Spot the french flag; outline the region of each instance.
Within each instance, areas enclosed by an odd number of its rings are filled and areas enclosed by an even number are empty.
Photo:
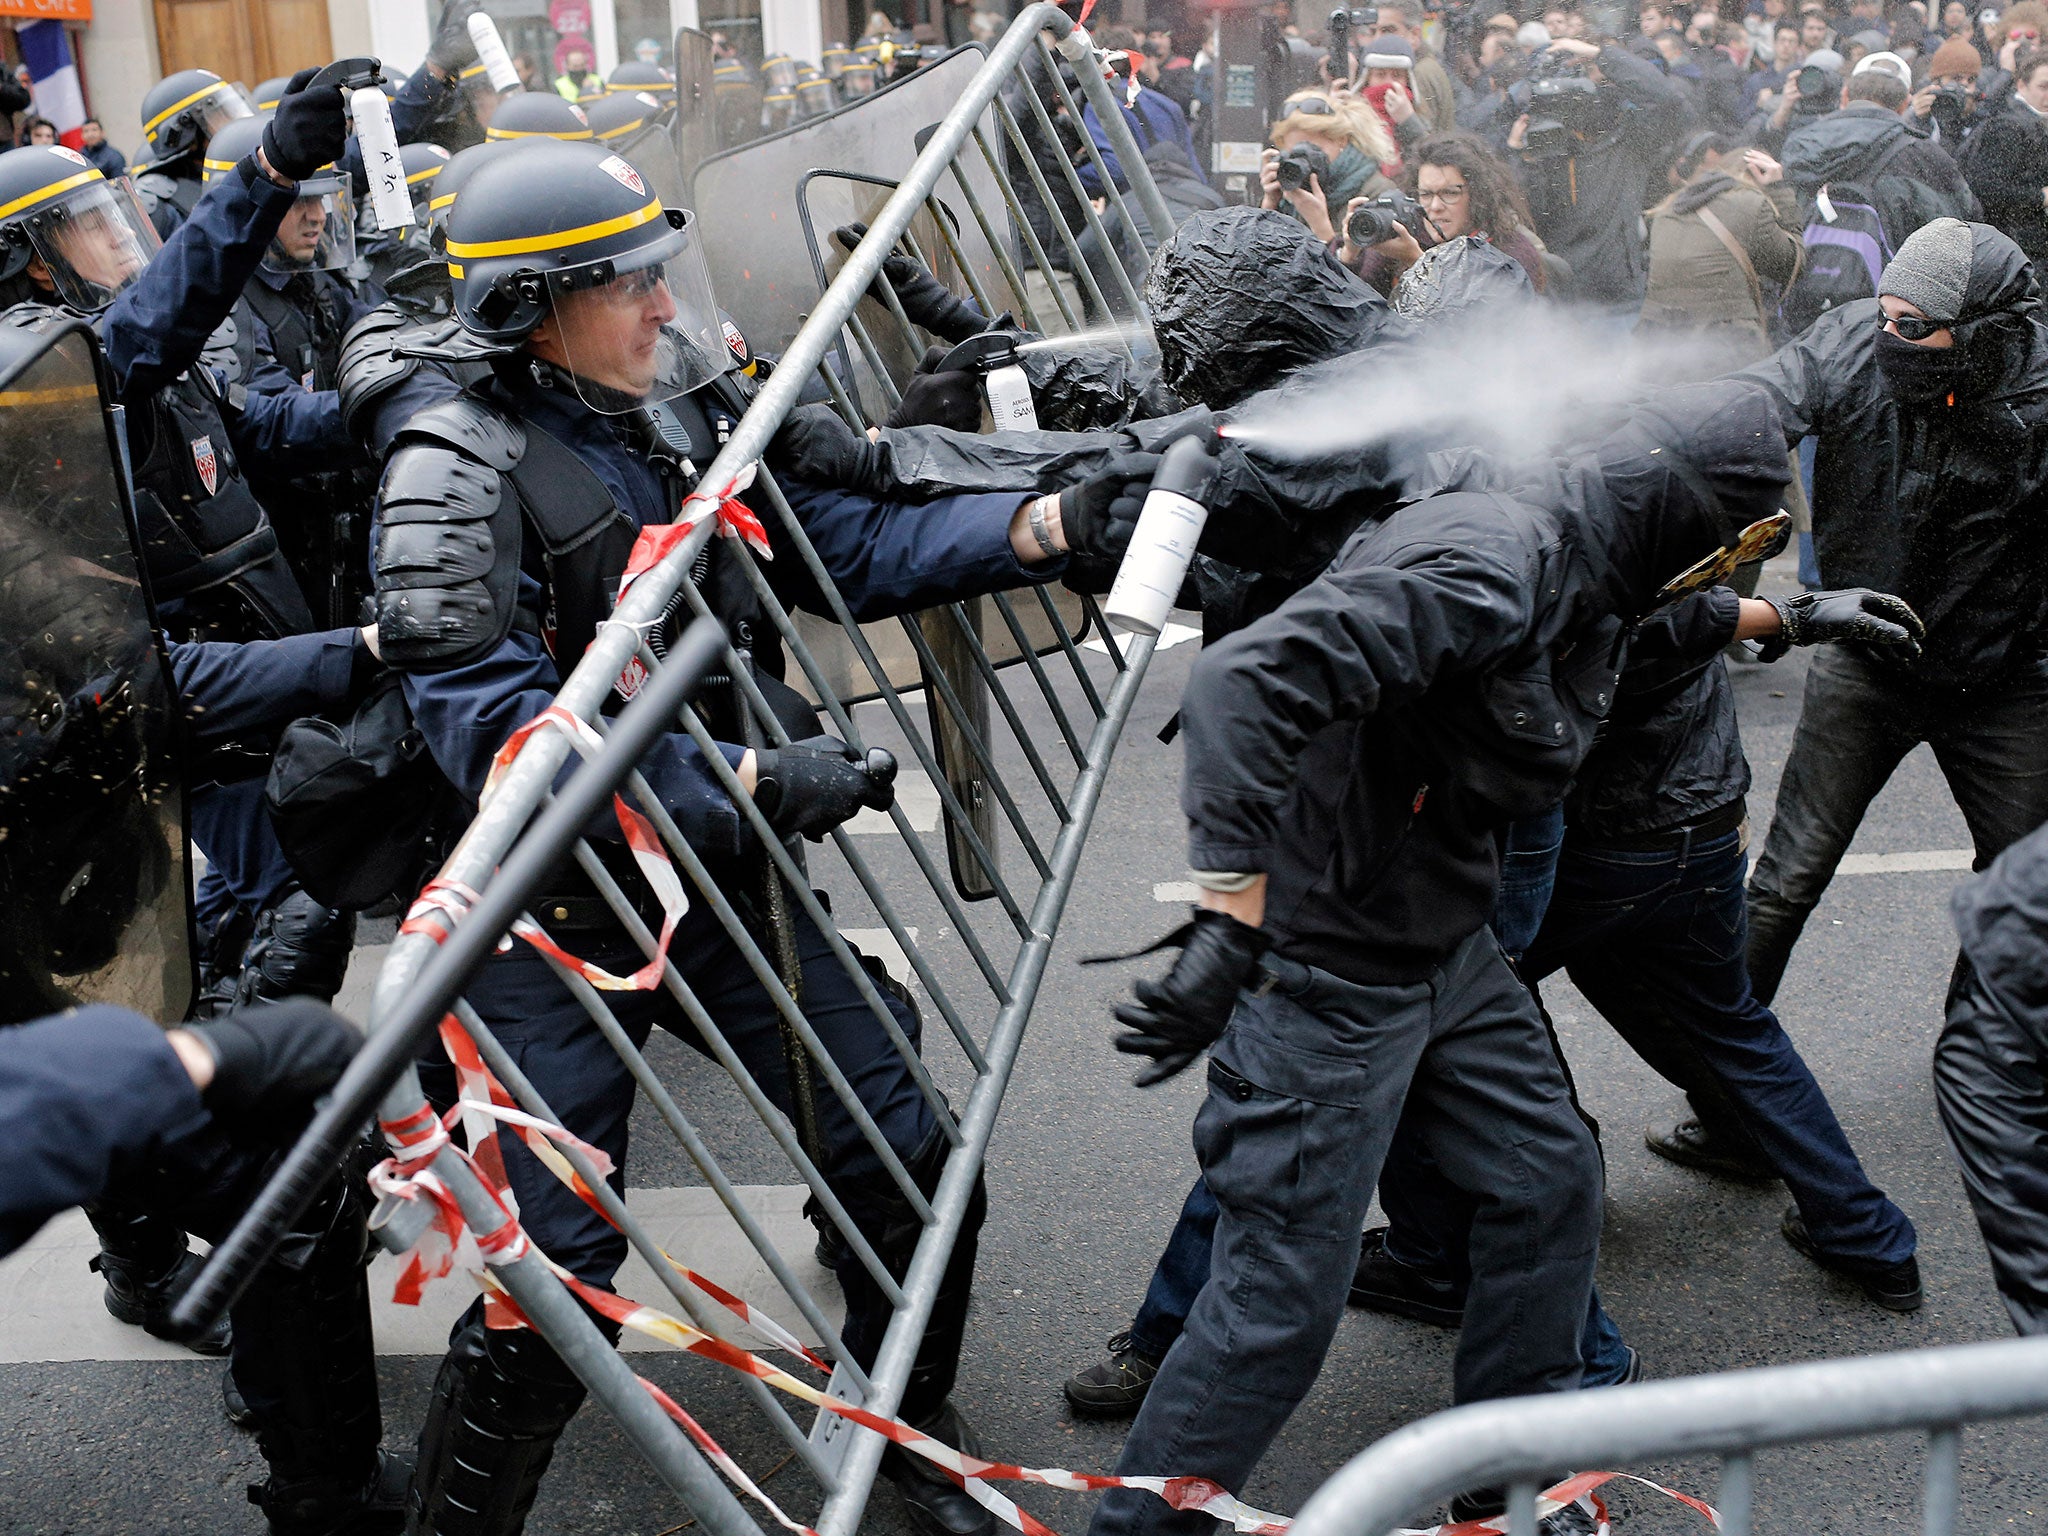
[[[17,30],[23,61],[30,75],[34,113],[49,120],[59,130],[60,142],[76,150],[82,146],[81,129],[87,115],[80,80],[63,22],[56,20],[40,20],[19,24]]]

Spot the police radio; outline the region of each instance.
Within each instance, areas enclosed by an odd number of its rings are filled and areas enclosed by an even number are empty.
[[[974,371],[980,376],[985,397],[983,431],[1039,430],[1028,378],[1018,361],[1016,338],[1007,332],[989,330],[977,334],[958,344],[937,365],[933,372]]]

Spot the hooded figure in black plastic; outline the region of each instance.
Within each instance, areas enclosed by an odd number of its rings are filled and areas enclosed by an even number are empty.
[[[1260,208],[1233,207],[1195,215],[1155,255],[1145,292],[1165,383],[1183,399],[1223,410],[1306,365],[1367,347],[1386,333],[1402,329],[1384,301],[1289,216]]]

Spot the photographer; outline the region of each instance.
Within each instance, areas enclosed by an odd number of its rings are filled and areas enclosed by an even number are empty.
[[[1767,112],[1761,112],[1750,124],[1749,136],[1756,147],[1774,155],[1780,155],[1790,133],[1833,112],[1839,104],[1844,65],[1841,56],[1829,48],[1808,51],[1802,64],[1788,76]]]
[[[1823,187],[1829,187],[1832,201],[1865,203],[1876,210],[1890,248],[1896,251],[1911,233],[1938,217],[1977,218],[1978,202],[1948,152],[1913,133],[1899,113],[1909,97],[1907,88],[1891,70],[1873,67],[1853,75],[1842,89],[1840,109],[1795,128],[1786,138],[1782,155],[1784,178],[1810,207]],[[1807,88],[1804,69],[1795,80],[1803,96]]]
[[[1641,302],[1647,268],[1642,215],[1651,174],[1662,164],[1684,123],[1684,102],[1678,88],[1647,63],[1620,48],[1564,39],[1553,42],[1542,57],[1543,76],[1535,66],[1507,144],[1516,152],[1538,235],[1572,268],[1574,299],[1611,308],[1618,319],[1631,318]]]
[[[1912,125],[1957,157],[1982,123],[1980,91],[1981,58],[1976,49],[1961,38],[1953,38],[1939,46],[1928,63],[1925,81],[1910,100],[1903,114]]]
[[[2020,56],[2014,74],[2014,90],[2003,109],[1991,115],[1974,136],[1965,175],[1984,207],[1986,221],[2010,236],[2032,262],[2039,264],[2048,252],[2048,51],[2032,50]]]
[[[1288,210],[1326,244],[1337,241],[1338,227],[1353,199],[1377,197],[1397,190],[1380,166],[1397,162],[1398,154],[1376,114],[1362,100],[1350,96],[1309,91],[1290,96],[1270,135],[1272,147],[1263,152],[1261,170],[1262,208]]]
[[[1548,284],[1543,252],[1531,233],[1527,202],[1506,167],[1473,135],[1462,133],[1434,134],[1418,145],[1413,157],[1412,193],[1420,215],[1417,232],[1401,227],[1381,244],[1358,244],[1351,239],[1352,213],[1371,201],[1357,198],[1347,210],[1345,235],[1338,256],[1380,292],[1388,293],[1426,249],[1470,234],[1483,237],[1524,268],[1536,293],[1544,292]]]

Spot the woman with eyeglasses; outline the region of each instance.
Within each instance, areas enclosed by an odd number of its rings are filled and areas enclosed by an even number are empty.
[[[1291,211],[1324,243],[1336,242],[1348,206],[1356,199],[1374,197],[1396,189],[1381,166],[1398,163],[1398,152],[1374,110],[1360,98],[1337,92],[1307,91],[1288,98],[1261,160],[1262,207]],[[1280,154],[1305,144],[1319,150],[1329,163],[1328,185],[1319,173],[1301,188],[1283,187],[1279,171]]]
[[[1390,293],[1399,278],[1430,247],[1468,235],[1482,236],[1524,268],[1536,293],[1545,293],[1550,281],[1545,253],[1532,231],[1530,215],[1520,189],[1505,166],[1476,136],[1461,131],[1431,135],[1413,150],[1411,190],[1424,218],[1420,239],[1403,229],[1392,239],[1363,251],[1341,243],[1338,256],[1383,293]]]

